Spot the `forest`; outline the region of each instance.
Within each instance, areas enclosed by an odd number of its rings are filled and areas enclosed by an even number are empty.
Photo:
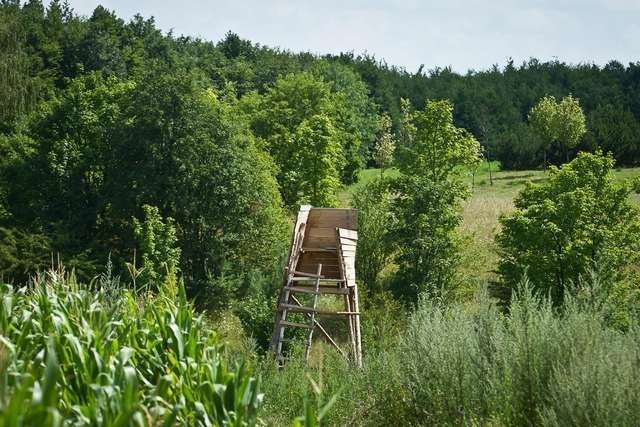
[[[406,70],[366,54],[321,55],[271,48],[229,32],[218,42],[160,31],[153,19],[137,15],[128,22],[100,5],[88,16],[78,15],[67,1],[0,0],[0,425],[637,425],[640,421],[640,288],[640,62],[597,64],[531,60],[460,74],[446,68]],[[301,204],[359,209],[359,236],[356,266],[362,297],[364,367],[356,370],[322,342],[307,365],[293,345],[284,368],[276,366],[268,347],[295,213]]]

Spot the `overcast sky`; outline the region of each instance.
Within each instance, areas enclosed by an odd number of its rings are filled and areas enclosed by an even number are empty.
[[[254,42],[295,51],[310,51],[314,53],[338,53],[342,51],[366,52],[413,72],[423,63],[427,69],[448,66],[461,73],[471,69],[485,69],[496,63],[503,66],[510,56],[518,63],[531,57],[547,60],[556,58],[570,63],[594,62],[602,65],[614,58],[624,63],[640,61],[640,0],[538,0],[534,1],[484,0],[444,0],[436,1],[400,0],[357,0],[281,1],[255,0],[245,1],[191,0],[153,1],[149,0],[69,0],[76,13],[88,16],[98,3],[114,11],[128,21],[136,12],[146,17],[153,16],[161,29],[218,42],[229,29]]]

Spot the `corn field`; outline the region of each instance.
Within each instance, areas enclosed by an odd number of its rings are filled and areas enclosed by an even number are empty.
[[[107,425],[111,426],[190,425],[255,425],[262,398],[258,382],[247,367],[241,364],[231,367],[221,359],[221,347],[214,332],[206,328],[202,318],[195,316],[182,288],[169,281],[159,295],[139,295],[123,288],[115,281],[104,278],[86,286],[78,284],[73,276],[58,272],[51,272],[34,280],[27,287],[16,289],[4,284],[0,289],[0,426],[41,425]]]

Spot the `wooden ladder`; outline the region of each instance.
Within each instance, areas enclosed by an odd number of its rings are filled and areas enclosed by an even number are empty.
[[[305,360],[308,360],[310,352],[312,340],[316,322],[315,318],[317,306],[318,296],[320,292],[320,282],[322,278],[322,264],[319,264],[315,275],[307,273],[295,272],[299,276],[290,276],[284,289],[283,296],[278,306],[279,315],[277,321],[278,341],[276,349],[278,362],[282,362],[284,358],[282,354],[283,344],[288,341],[285,337],[285,327],[294,327],[308,329],[309,331],[305,349]],[[293,322],[287,320],[287,312],[299,312],[306,313],[310,320],[308,324]],[[306,307],[299,302],[292,293],[309,293],[313,294],[313,302],[312,307]],[[314,280],[314,289],[310,289],[305,287],[293,286],[295,282]],[[289,300],[293,300],[296,304],[291,304]]]
[[[342,356],[348,359],[347,355],[344,351],[317,320],[316,316],[352,316],[360,313],[348,311],[341,311],[321,310],[317,308],[319,296],[324,294],[341,295],[348,295],[349,291],[344,285],[343,280],[333,279],[325,279],[322,273],[322,264],[319,263],[316,274],[297,272],[287,281],[287,285],[283,288],[282,297],[278,306],[278,314],[276,322],[276,332],[278,339],[275,349],[276,353],[276,359],[281,365],[285,360],[283,353],[283,344],[292,340],[285,338],[285,327],[290,327],[308,329],[309,331],[305,345],[305,359],[308,360],[313,339],[313,335],[316,330],[323,335],[331,345],[337,349]],[[287,321],[287,313],[304,313],[309,320],[309,324]],[[297,293],[313,294],[311,307],[305,306],[294,294]],[[314,286],[304,286],[310,283]]]

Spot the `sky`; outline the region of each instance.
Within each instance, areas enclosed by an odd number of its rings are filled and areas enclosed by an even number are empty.
[[[71,7],[80,15],[89,15],[98,4],[115,11],[119,17],[129,20],[136,12],[147,18],[153,16],[162,30],[218,42],[229,30],[252,42],[297,52],[302,51],[322,54],[352,51],[356,54],[367,53],[414,73],[422,63],[426,70],[449,66],[456,72],[488,69],[494,64],[503,65],[511,58],[518,64],[532,57],[545,61],[554,59],[575,64],[588,62],[602,65],[614,59],[624,63],[640,61],[640,0],[442,0],[438,1],[400,0],[321,0],[317,1],[293,0],[260,1],[176,0],[171,1],[133,0],[70,0]]]

